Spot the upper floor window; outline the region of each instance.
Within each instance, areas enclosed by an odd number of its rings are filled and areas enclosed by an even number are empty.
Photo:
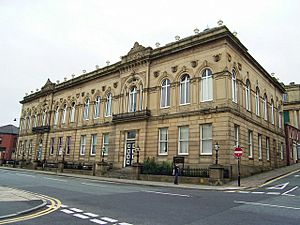
[[[42,117],[42,125],[45,126],[46,124],[47,117],[47,113],[46,108],[43,112]]]
[[[34,115],[33,120],[33,126],[36,127],[37,127],[38,122],[37,119],[38,121],[38,116],[36,115]]]
[[[129,92],[129,112],[135,112],[137,109],[137,89],[136,87],[132,87]]]
[[[90,100],[88,97],[85,102],[84,107],[83,119],[88,120],[89,118],[89,114]]]
[[[209,101],[213,100],[213,86],[212,71],[209,69],[205,69],[202,74],[201,83],[201,101]]]
[[[263,102],[264,108],[264,119],[267,120],[268,120],[268,101],[267,96],[265,93],[264,96]]]
[[[75,108],[76,110],[75,106],[76,108],[75,103],[74,101],[71,106],[70,117],[70,122],[74,122],[75,120]]]
[[[246,82],[246,92],[245,94],[246,100],[245,104],[246,102],[246,109],[249,111],[251,111],[251,87],[250,82],[248,79]]]
[[[62,121],[62,124],[65,124],[66,122],[66,116],[67,110],[67,106],[66,103],[63,107]]]
[[[237,103],[237,86],[236,73],[234,69],[232,72],[232,101],[236,103]]]
[[[188,104],[190,102],[190,98],[189,94],[190,90],[190,78],[188,74],[184,74],[186,75],[183,75],[180,81],[180,104],[185,105],[183,104]]]
[[[54,125],[57,125],[58,124],[59,112],[59,106],[57,106],[55,110],[54,121]]]
[[[283,95],[283,102],[288,102],[288,95],[289,94],[285,93]]]
[[[27,130],[30,130],[31,124],[31,118],[29,115],[27,118]]]
[[[100,116],[100,107],[101,97],[99,96],[97,96],[95,101],[94,110],[94,118],[99,118]]]
[[[271,123],[274,124],[275,124],[275,114],[274,109],[275,111],[274,106],[274,102],[272,98],[271,100]]]
[[[110,93],[108,93],[106,101],[105,114],[106,118],[107,117],[111,116],[112,112],[112,94]]]
[[[168,79],[164,79],[161,86],[161,108],[165,108],[170,106],[170,80]]]
[[[140,110],[143,110],[143,87],[144,86],[140,85],[139,94],[140,94],[139,98],[140,96],[140,105],[139,106]]]
[[[282,112],[278,112],[278,124],[279,128],[282,128]]]
[[[258,87],[256,88],[255,101],[256,115],[260,116],[260,91]]]

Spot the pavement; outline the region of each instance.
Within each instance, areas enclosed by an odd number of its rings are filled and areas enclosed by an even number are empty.
[[[237,181],[233,181],[221,186],[217,186],[190,184],[181,184],[179,178],[179,185],[174,185],[173,183],[133,180],[110,178],[93,176],[67,173],[57,173],[53,172],[23,169],[6,167],[0,167],[0,169],[11,170],[23,172],[31,172],[49,175],[56,175],[64,177],[71,177],[87,179],[98,181],[101,181],[117,183],[141,185],[162,187],[185,188],[203,190],[215,190],[219,191],[243,189],[251,189],[263,186],[265,184],[275,179],[300,170],[300,163],[280,168],[254,175],[250,177],[241,178],[241,186],[237,187]],[[9,187],[1,186],[0,184],[0,221],[7,218],[14,217],[34,211],[45,207],[46,203],[43,199],[36,194]]]

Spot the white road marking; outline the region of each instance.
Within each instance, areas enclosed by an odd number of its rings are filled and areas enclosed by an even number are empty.
[[[268,192],[265,194],[270,195],[280,195],[282,193],[278,192]]]
[[[71,210],[75,212],[81,213],[82,211],[83,213],[83,210],[76,208],[68,208]]]
[[[224,191],[230,193],[235,193],[237,191],[233,190],[228,190],[230,191]]]
[[[295,187],[283,193],[281,194],[283,195],[294,196],[296,195],[287,194],[297,189],[298,187],[299,186],[295,186]]]
[[[101,185],[90,183],[81,183],[81,184],[89,186],[100,187],[105,187],[107,186]]]
[[[132,225],[134,224],[124,223],[119,223],[119,225]]]
[[[67,208],[69,206],[62,204],[61,205],[62,208]]]
[[[98,217],[99,215],[91,213],[83,213],[83,214],[88,216],[91,217]]]
[[[190,197],[192,196],[179,194],[170,193],[160,192],[153,191],[149,191],[145,190],[147,191],[142,191],[144,192],[157,194],[168,195],[174,196],[185,197]]]
[[[118,221],[118,220],[107,217],[103,217],[100,219],[111,223],[119,222]]]
[[[95,223],[103,225],[108,223],[107,222],[97,219],[90,219],[90,221]]]
[[[290,182],[286,182],[286,183],[275,185],[276,186],[265,188],[268,189],[277,189],[281,190],[285,188],[289,183]]]
[[[89,217],[82,214],[73,214],[73,216],[83,219],[89,219]]]
[[[254,194],[264,194],[266,192],[261,192],[255,191],[257,192],[251,192]]]
[[[54,178],[43,177],[44,179],[58,181],[62,182],[66,182],[68,181]]]
[[[295,177],[300,177],[300,175],[295,175]]]
[[[66,213],[67,214],[73,214],[75,212],[67,209],[63,209],[59,211]]]
[[[36,176],[23,173],[16,173],[16,175],[21,176],[34,177],[35,179]]]
[[[251,193],[248,191],[238,191],[238,193]]]
[[[251,205],[262,206],[272,207],[279,208],[284,208],[289,209],[300,210],[300,208],[287,206],[277,205],[263,203],[255,202],[238,201],[234,201],[234,203],[241,204]]]

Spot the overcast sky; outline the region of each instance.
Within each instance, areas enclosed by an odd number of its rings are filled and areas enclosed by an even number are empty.
[[[42,87],[49,77],[52,82],[61,81],[66,77],[70,78],[73,73],[77,76],[82,74],[82,70],[91,71],[95,69],[95,65],[105,66],[108,59],[113,64],[127,53],[136,41],[145,46],[155,47],[156,41],[163,45],[175,40],[174,36],[178,35],[182,38],[193,34],[194,29],[204,30],[207,26],[211,28],[217,26],[217,20],[222,19],[227,27],[232,31],[237,31],[239,40],[248,48],[251,55],[270,73],[274,72],[279,79],[286,84],[292,81],[300,84],[300,74],[299,70],[300,62],[299,56],[300,50],[300,31],[299,27],[300,15],[300,1],[296,0],[254,0],[243,1],[201,0],[153,0],[149,1],[134,0],[5,0],[0,0],[0,67],[1,71],[0,92],[1,109],[0,114],[0,126],[10,124],[19,125],[21,106],[19,102],[28,93]],[[17,122],[13,122],[14,118],[17,118]]]

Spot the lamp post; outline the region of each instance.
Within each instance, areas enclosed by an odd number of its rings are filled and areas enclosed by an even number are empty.
[[[218,155],[220,147],[218,143],[219,142],[216,142],[215,147],[216,155],[216,159],[215,164],[218,165]]]
[[[137,164],[139,164],[139,160],[140,148],[138,144],[136,148],[137,156]]]
[[[105,153],[106,149],[104,145],[102,147],[102,160],[100,161],[104,162]]]

